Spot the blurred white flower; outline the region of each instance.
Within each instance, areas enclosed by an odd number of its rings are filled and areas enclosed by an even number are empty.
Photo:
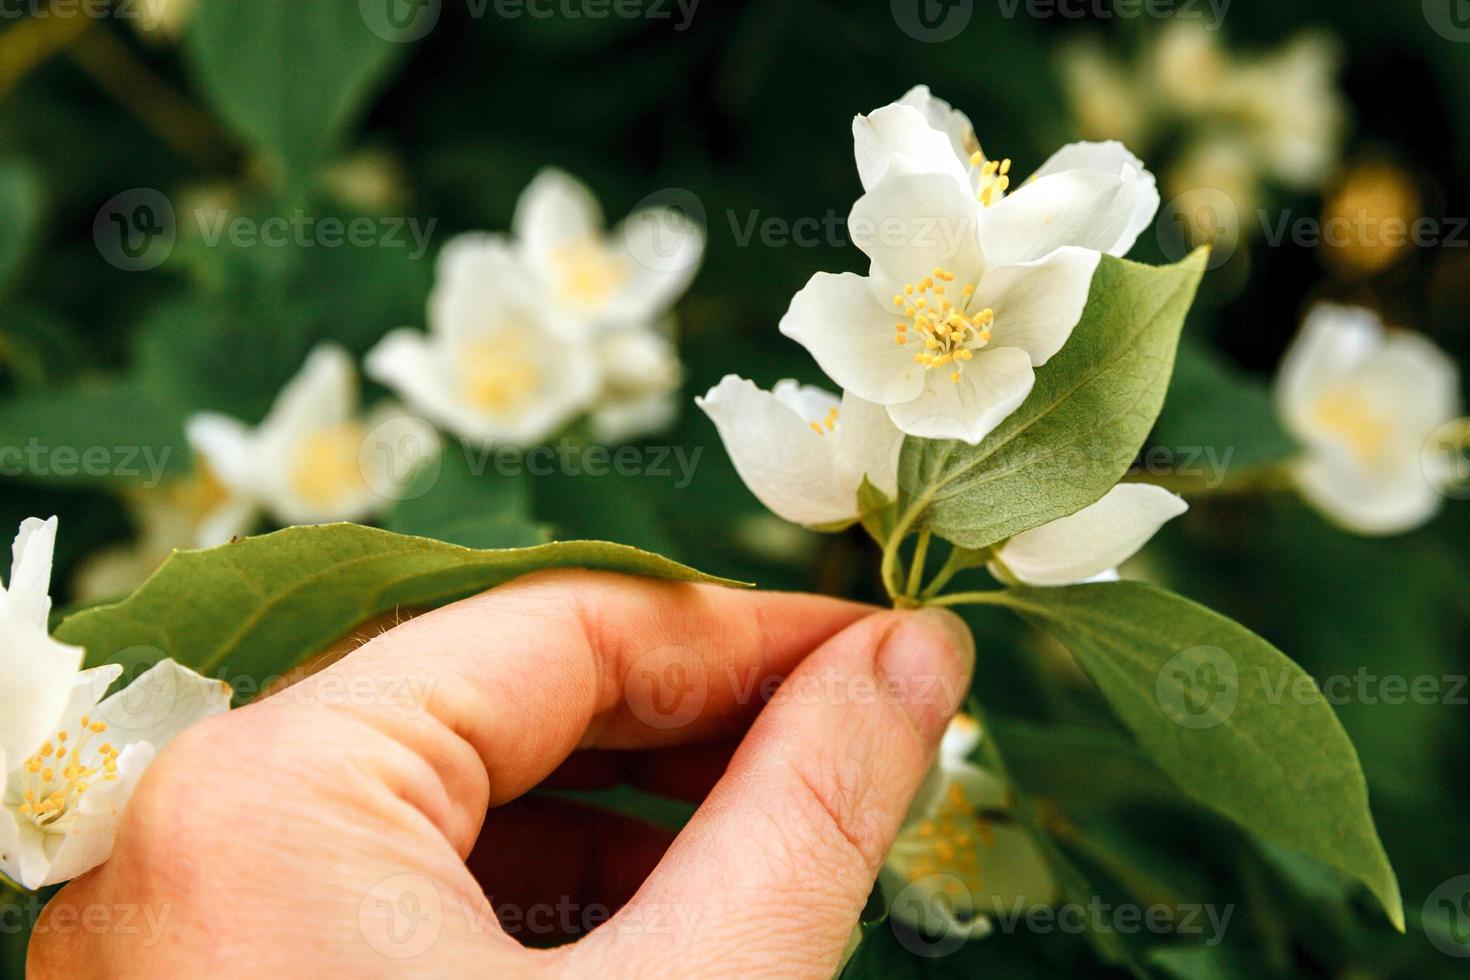
[[[134,4],[118,6],[114,16],[132,21],[135,29],[144,38],[151,41],[175,41],[179,39],[194,16],[197,0],[136,0]]]
[[[602,389],[590,418],[593,437],[605,443],[622,442],[634,437],[664,430],[674,422],[679,408],[678,392],[683,380],[683,368],[674,345],[665,334],[654,330],[625,329],[608,332],[598,342],[602,381]]]
[[[255,505],[248,500],[231,496],[204,464],[196,464],[196,472],[185,478],[154,488],[131,492],[124,498],[137,534],[131,542],[104,549],[86,558],[77,569],[72,587],[81,600],[113,599],[131,593],[176,550],[208,547],[251,532],[257,516]]]
[[[1166,522],[1184,513],[1189,508],[1182,498],[1160,487],[1137,483],[1119,484],[1093,504],[1073,514],[1012,536],[997,552],[989,568],[1000,579],[1035,586],[1061,586],[1086,582],[1117,580],[1117,566],[1138,552]]]
[[[778,382],[772,392],[763,391],[749,381],[730,374],[695,403],[714,421],[734,466],[749,489],[767,508],[788,521],[814,527],[829,527],[853,522],[861,515],[857,495],[864,477],[890,497],[896,494],[898,456],[903,439],[882,408],[848,393],[840,399],[818,388],[800,385],[791,379]]]
[[[1060,891],[1046,860],[1031,835],[1016,824],[1012,816],[1013,798],[1002,780],[967,760],[983,737],[977,722],[963,714],[955,716],[944,736],[938,758],[910,812],[879,877],[894,919],[926,932],[977,940],[991,933],[991,916],[1012,916],[1056,902]]]
[[[325,343],[312,351],[300,372],[282,390],[266,418],[254,429],[231,417],[209,412],[192,417],[187,428],[190,444],[229,495],[233,506],[251,512],[262,508],[283,524],[310,524],[344,520],[360,520],[388,509],[395,499],[384,490],[404,483],[404,473],[437,452],[438,437],[429,426],[392,406],[384,406],[365,417],[359,416],[357,382],[352,360],[344,349]],[[202,540],[200,544],[217,544],[224,540],[216,530],[213,540]]]
[[[1283,360],[1276,384],[1277,409],[1287,429],[1304,444],[1306,453],[1293,472],[1303,495],[1325,514],[1347,528],[1363,534],[1390,534],[1410,530],[1428,521],[1442,506],[1443,496],[1424,474],[1421,455],[1435,430],[1461,412],[1459,373],[1453,362],[1427,339],[1406,331],[1386,331],[1377,314],[1365,309],[1321,303],[1308,314],[1300,333]]]
[[[470,442],[527,447],[554,433],[593,405],[602,385],[596,339],[575,321],[550,309],[537,293],[510,245],[500,235],[468,234],[448,242],[440,254],[428,307],[429,333],[408,329],[392,331],[366,356],[365,373],[394,390],[408,405],[442,428]]]
[[[699,267],[705,244],[703,229],[672,209],[652,208],[633,213],[609,235],[600,206],[587,187],[562,171],[547,168],[538,175],[520,196],[512,224],[516,250],[531,284],[550,308],[584,328],[646,328],[663,316],[685,290]]]
[[[57,642],[48,635],[49,585],[57,521],[25,520],[15,541],[9,586],[0,595],[0,660],[0,809],[0,872],[28,890],[60,883],[95,868],[110,856],[118,824],[138,777],[160,748],[190,724],[228,709],[231,693],[228,685],[204,677],[164,659],[117,695],[101,698],[123,672],[117,664],[81,671],[84,650]]]
[[[1143,146],[1151,124],[1148,105],[1132,75],[1111,58],[1102,46],[1091,41],[1080,41],[1063,47],[1058,61],[1063,90],[1077,122],[1078,134],[1089,140],[1117,139],[1131,146]]]

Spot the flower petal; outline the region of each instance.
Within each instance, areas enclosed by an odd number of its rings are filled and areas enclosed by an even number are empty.
[[[190,417],[186,427],[186,435],[192,451],[202,458],[209,470],[222,485],[233,494],[251,496],[260,492],[260,470],[255,438],[249,427],[236,419],[216,413],[201,413]]]
[[[229,708],[233,690],[225,682],[204,676],[170,659],[163,659],[145,671],[123,689],[103,699],[97,706],[96,716],[107,725],[108,741],[119,748],[145,742],[159,750],[185,729],[206,718],[225,713]]]
[[[630,276],[608,299],[603,316],[613,325],[638,325],[656,319],[668,311],[687,288],[699,269],[706,243],[704,230],[674,209],[654,208],[634,213],[615,230],[611,244],[614,255],[619,255]]]
[[[12,565],[9,580],[5,586],[0,588],[4,606],[11,614],[34,624],[43,631],[47,629],[51,603],[49,590],[58,520],[55,516],[44,520],[32,516],[22,521],[12,547]]]
[[[979,208],[969,191],[942,174],[902,172],[902,166],[893,166],[882,180],[856,202],[847,221],[853,242],[872,260],[876,287],[888,297],[905,284],[917,284],[939,267],[954,273],[958,284],[979,282],[986,268],[976,224]]]
[[[761,390],[749,381],[730,374],[695,403],[713,420],[734,466],[749,489],[771,511],[792,523],[820,526],[850,522],[858,517],[857,482],[839,473],[836,464],[836,437],[815,432],[812,424],[821,425],[820,419],[805,418],[790,406],[796,383],[781,382],[784,398]]]
[[[1369,473],[1343,456],[1321,453],[1307,459],[1297,466],[1294,473],[1299,488],[1305,498],[1333,522],[1355,533],[1376,536],[1405,533],[1425,524],[1435,516],[1444,504],[1445,498],[1422,472],[1417,454],[1404,454],[1399,465]]]
[[[866,400],[882,404],[909,401],[918,395],[924,384],[923,369],[913,362],[912,354],[894,342],[895,315],[877,301],[871,280],[852,273],[835,274],[817,273],[795,297],[779,325],[780,332],[804,346],[831,379]]]
[[[1128,221],[1118,239],[1109,245],[1096,244],[1087,246],[1117,256],[1123,256],[1131,249],[1140,233],[1152,223],[1160,205],[1160,198],[1156,179],[1139,158],[1118,141],[1076,142],[1063,147],[1051,156],[1032,176],[1036,179],[1070,170],[1089,170],[1123,177],[1131,203]]]
[[[127,746],[117,758],[117,780],[94,782],[73,809],[65,834],[43,834],[33,827],[23,829],[22,872],[25,887],[34,889],[62,883],[90,871],[105,862],[111,855],[123,813],[143,773],[156,755],[156,748],[146,743]]]
[[[1015,535],[997,552],[998,572],[1007,573],[1025,584],[1036,586],[1062,586],[1087,581],[1116,567],[1141,549],[1164,523],[1188,510],[1183,499],[1161,488],[1144,484],[1119,484],[1098,501],[1076,513]]]
[[[1100,259],[1099,252],[1073,247],[1065,247],[1040,260],[1028,264],[1003,266],[989,270],[977,291],[976,304],[981,309],[988,307],[995,311],[991,342],[999,347],[1021,348],[1029,354],[1034,368],[1045,364],[1068,340],[1086,305],[1093,276]]]
[[[315,347],[300,370],[279,393],[269,414],[256,431],[261,443],[294,442],[302,433],[338,424],[351,418],[357,407],[357,381],[353,359],[343,347],[326,342]]]
[[[549,283],[556,280],[559,251],[569,242],[595,237],[601,239],[605,220],[596,198],[584,184],[563,171],[553,168],[541,170],[524,191],[517,204],[512,223],[512,230],[535,274]]]
[[[1025,401],[1035,381],[1030,355],[1020,348],[988,348],[978,352],[966,366],[958,382],[952,382],[944,369],[930,371],[921,394],[911,401],[889,405],[889,413],[899,428],[910,435],[934,439],[959,439],[974,445],[981,441]]]
[[[920,84],[913,87],[898,100],[898,104],[911,106],[919,110],[932,127],[946,134],[949,139],[955,156],[963,165],[967,163],[971,155],[980,149],[971,120],[963,111],[956,109],[948,102],[933,96],[928,86]]]
[[[1320,428],[1314,420],[1318,400],[1326,389],[1370,359],[1382,345],[1384,332],[1380,318],[1370,310],[1327,303],[1315,305],[1305,319],[1297,336],[1284,356],[1277,375],[1275,393],[1278,410],[1286,427],[1299,439],[1314,440]]]
[[[846,481],[860,486],[864,477],[891,498],[896,497],[898,463],[904,434],[895,426],[885,407],[846,392],[842,399],[835,430],[837,464]]]
[[[38,749],[46,738],[53,734],[70,696],[84,656],[82,648],[65,645],[51,638],[44,627],[32,619],[7,610],[0,617],[0,753],[17,765]]]
[[[983,211],[980,220],[980,238],[986,260],[993,265],[1015,265],[1040,259],[1065,246],[1076,246],[1111,253],[1124,241],[1130,246],[1129,231],[1135,223],[1138,204],[1137,182],[1116,174],[1074,169],[1053,173],[1025,183],[1002,200]]]
[[[864,191],[871,191],[888,172],[895,159],[903,158],[910,172],[942,174],[954,180],[962,187],[969,188],[967,172],[961,161],[966,155],[957,154],[949,134],[933,125],[923,110],[913,105],[899,102],[888,105],[868,114],[855,117],[852,125],[857,166]]]

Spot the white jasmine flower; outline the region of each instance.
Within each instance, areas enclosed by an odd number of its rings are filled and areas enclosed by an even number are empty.
[[[972,193],[972,206],[981,212],[986,255],[996,266],[1038,259],[1063,246],[1078,246],[1117,256],[1125,255],[1157,211],[1160,202],[1154,176],[1120,142],[1072,143],[1056,152],[1026,182],[1007,194],[1012,182],[1009,160],[986,157],[967,115],[932,95],[926,86],[917,86],[896,102],[853,120],[855,155],[864,190],[871,193],[889,171],[944,174]]]
[[[187,424],[190,443],[238,506],[266,510],[283,524],[308,524],[362,519],[387,509],[394,501],[381,490],[402,483],[402,475],[437,450],[437,435],[426,425],[389,406],[360,418],[356,377],[351,359],[344,349],[326,343],[313,351],[300,372],[282,390],[264,421],[254,429],[236,419],[213,413],[198,414]]]
[[[705,244],[703,230],[670,209],[656,208],[636,212],[609,235],[604,229],[604,218],[596,200],[584,184],[557,169],[543,170],[522,193],[512,222],[516,247],[530,281],[548,305],[572,321],[597,327],[636,327],[658,320],[687,288],[699,266]]]
[[[1076,513],[1020,533],[1007,540],[988,567],[1000,579],[1035,586],[1061,586],[1093,581],[1117,580],[1116,567],[1139,551],[1165,523],[1189,509],[1182,498],[1157,486],[1135,483],[1115,485],[1103,498]]]
[[[975,939],[989,935],[992,916],[1013,916],[1056,901],[1059,889],[1039,846],[1011,817],[1013,802],[1009,789],[999,778],[967,760],[983,736],[976,721],[962,713],[953,719],[943,739],[938,759],[906,820],[905,825],[886,860],[879,878],[895,919],[923,932]]]
[[[664,334],[650,329],[628,329],[609,332],[598,341],[603,387],[589,419],[593,436],[604,443],[615,443],[668,428],[678,416],[678,391],[683,380],[683,368],[673,344]]]
[[[1420,457],[1434,430],[1460,413],[1459,371],[1447,356],[1422,336],[1403,331],[1386,331],[1378,315],[1366,309],[1320,304],[1309,313],[1298,336],[1283,360],[1276,384],[1277,409],[1287,429],[1304,444],[1307,453],[1293,471],[1300,490],[1312,504],[1343,526],[1363,534],[1393,534],[1425,524],[1439,509],[1444,499],[1424,475]]]
[[[101,697],[123,672],[117,664],[81,671],[83,650],[56,642],[47,633],[48,589],[56,528],[56,518],[43,522],[33,518],[23,523],[16,539],[10,584],[0,598],[0,660],[0,807],[0,872],[29,890],[60,883],[95,868],[110,856],[118,825],[135,783],[158,749],[195,721],[227,710],[231,694],[228,685],[205,678],[169,660],[160,661],[121,693]]]
[[[550,436],[592,405],[601,384],[596,348],[584,329],[540,300],[510,246],[498,236],[473,234],[456,237],[441,251],[428,307],[429,334],[407,329],[391,332],[366,356],[365,373],[396,391],[412,408],[446,430],[476,443],[528,446]]]
[[[846,392],[841,399],[818,388],[800,385],[791,379],[778,382],[772,392],[763,391],[749,381],[730,374],[696,402],[714,422],[736,469],[751,492],[775,514],[794,523],[817,527],[849,524],[860,516],[857,494],[864,477],[890,497],[896,494],[898,456],[903,438],[880,407]]]
[[[856,396],[885,406],[898,428],[911,435],[979,442],[1024,401],[1034,383],[1034,372],[1063,346],[1081,315],[1101,252],[1123,254],[1152,217],[1159,201],[1154,179],[1120,144],[1073,144],[1054,155],[1027,184],[1009,195],[1009,161],[987,161],[977,148],[967,118],[920,89],[854,123],[859,171],[868,192],[857,202],[848,221],[855,241],[871,260],[869,276],[817,274],[794,299],[779,328],[804,345],[830,377]]]

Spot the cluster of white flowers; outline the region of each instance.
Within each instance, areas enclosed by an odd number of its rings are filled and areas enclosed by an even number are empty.
[[[55,520],[26,519],[13,544],[13,562],[8,586],[0,590],[0,662],[0,873],[28,890],[60,883],[98,866],[110,856],[121,815],[142,772],[165,744],[194,722],[229,709],[230,686],[204,677],[167,659],[156,664],[121,692],[105,696],[124,671],[116,664],[82,670],[84,650],[58,642],[48,634],[49,586],[57,524]]]
[[[1459,371],[1451,359],[1424,337],[1408,331],[1387,331],[1377,313],[1361,308],[1322,304],[1311,310],[1281,365],[1276,387],[1277,408],[1285,427],[1305,448],[1292,470],[1298,488],[1308,501],[1345,528],[1368,535],[1397,534],[1424,524],[1440,510],[1445,498],[1430,437],[1462,412]]]
[[[1197,194],[1203,188],[1225,192],[1242,213],[1254,207],[1260,183],[1271,182],[1302,191],[1317,188],[1330,178],[1337,165],[1347,121],[1347,105],[1333,83],[1339,55],[1329,37],[1305,34],[1266,54],[1234,55],[1223,47],[1221,33],[1196,20],[1174,19],[1144,48],[1134,64],[1119,63],[1098,45],[1082,42],[1063,49],[1060,64],[1063,86],[1078,126],[1090,138],[1121,138],[1133,145],[1148,146],[1184,131],[1185,147],[1165,180],[1170,196]],[[1182,215],[1194,214],[1189,198],[1175,203]]]
[[[537,176],[516,205],[512,235],[468,234],[449,242],[440,255],[435,286],[429,302],[427,334],[412,330],[393,331],[368,355],[365,365],[368,375],[395,390],[412,408],[458,437],[478,443],[530,446],[587,413],[594,438],[614,442],[665,427],[675,415],[682,369],[670,337],[669,311],[696,273],[704,248],[703,230],[673,209],[653,208],[638,211],[608,234],[599,206],[587,188],[562,172],[548,169]]]
[[[844,392],[840,397],[786,379],[767,392],[732,374],[696,401],[715,423],[741,478],[766,507],[791,522],[829,530],[859,518],[858,490],[864,479],[891,498],[896,494],[899,452],[905,435],[979,442],[1026,400],[1038,370],[1065,344],[1080,317],[1101,254],[1123,255],[1152,220],[1160,201],[1153,177],[1121,143],[1076,143],[1057,151],[1025,184],[1010,190],[1010,161],[987,158],[967,117],[919,86],[897,102],[854,120],[855,155],[864,192],[848,219],[855,239],[872,261],[869,276],[817,274],[796,297],[779,329],[802,344]],[[996,552],[991,569],[1007,579],[1039,585],[1071,584],[1108,574],[1185,506],[1176,496],[1150,486],[1121,486],[1078,514],[1016,536]]]
[[[561,171],[545,170],[534,179],[517,204],[511,235],[467,234],[446,243],[438,259],[436,281],[427,304],[429,332],[401,328],[388,334],[365,358],[364,372],[403,399],[360,413],[357,380],[351,355],[332,343],[316,348],[258,426],[212,412],[191,417],[187,431],[198,465],[189,480],[130,500],[141,534],[136,542],[99,555],[79,572],[78,592],[86,597],[111,597],[134,587],[176,548],[209,547],[250,532],[264,513],[281,525],[369,519],[389,510],[415,468],[441,449],[435,427],[475,445],[529,447],[585,417],[591,437],[612,444],[666,428],[677,416],[683,369],[673,342],[672,307],[696,274],[706,245],[702,228],[671,207],[644,207],[608,233],[597,202],[586,187]]]

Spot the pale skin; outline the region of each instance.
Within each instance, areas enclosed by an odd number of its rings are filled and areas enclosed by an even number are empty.
[[[942,610],[895,612],[827,598],[665,583],[610,574],[574,571],[537,574],[390,628],[327,669],[268,699],[195,727],[161,753],[137,789],[108,864],[68,885],[50,904],[32,940],[28,974],[35,977],[767,976],[825,977],[837,970],[883,859],[969,683],[975,652],[961,620]],[[679,836],[529,791],[536,787],[605,787],[622,781],[701,804]],[[661,676],[703,693],[696,710],[666,716],[650,685]],[[82,929],[74,918],[97,906],[140,908],[133,929]],[[763,702],[761,681],[785,677],[776,697]]]

